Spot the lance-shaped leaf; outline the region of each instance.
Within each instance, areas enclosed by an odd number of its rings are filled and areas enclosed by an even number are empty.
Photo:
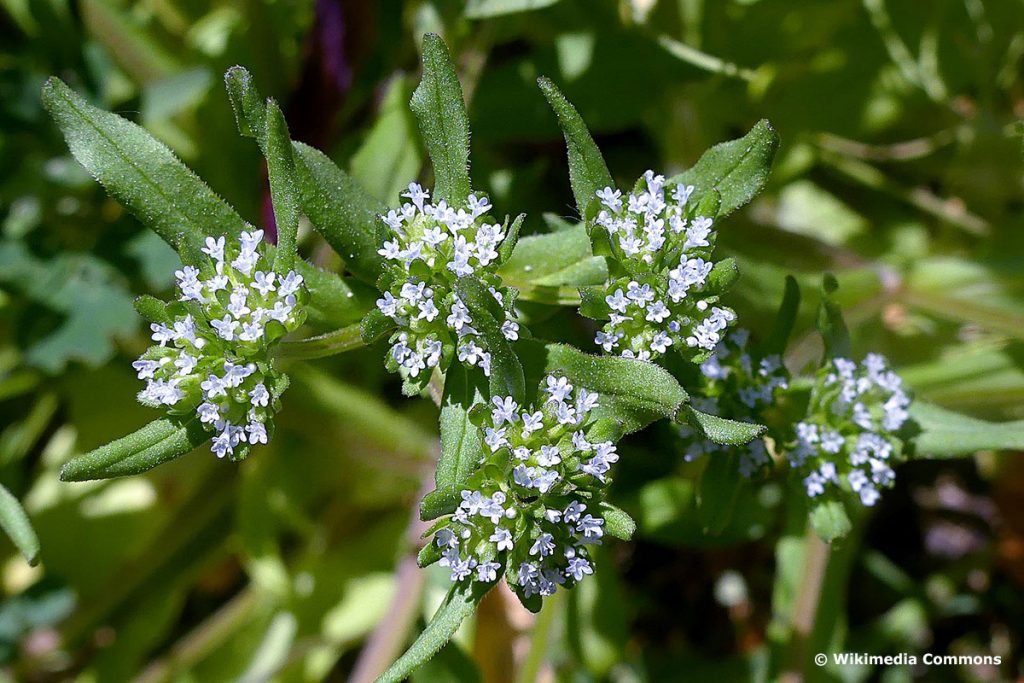
[[[649,362],[619,357],[590,355],[568,345],[551,344],[546,347],[546,372],[564,374],[575,385],[600,394],[599,405],[593,412],[595,420],[612,420],[618,423],[623,434],[634,432],[661,418],[674,417],[688,396],[673,376],[661,367]]]
[[[717,416],[700,411],[688,404],[683,407],[683,413],[688,424],[706,438],[718,444],[733,445],[740,445],[745,444],[762,435],[766,431],[766,426],[754,423],[741,422]]]
[[[784,354],[797,317],[801,296],[799,286],[795,278],[791,275],[786,275],[785,286],[783,297],[771,332],[765,342],[763,348],[765,355],[774,354]]]
[[[274,270],[282,275],[292,269],[296,256],[296,242],[299,219],[299,202],[295,168],[289,131],[283,113],[275,101],[269,100],[266,109],[265,143],[264,147],[267,164],[272,203],[278,236],[277,249],[274,259]]]
[[[248,227],[245,221],[167,148],[139,126],[115,114],[93,107],[57,78],[50,78],[44,86],[42,93],[43,102],[63,133],[73,155],[106,189],[108,193],[123,204],[148,227],[173,246],[179,234],[184,232],[190,240],[200,244],[205,236],[220,233],[235,236]]]
[[[444,199],[452,206],[463,207],[471,190],[469,171],[469,122],[461,85],[447,47],[438,35],[429,33],[424,36],[422,47],[423,72],[421,82],[412,95],[410,106],[416,116],[432,162],[435,177],[434,200]]]
[[[244,67],[234,66],[229,68],[225,74],[225,85],[240,134],[244,136],[254,138],[258,141],[263,141],[265,134],[266,110],[266,104],[255,85],[251,75]]]
[[[211,435],[203,427],[197,417],[182,419],[163,418],[154,421],[134,433],[71,460],[62,467],[60,477],[62,481],[81,481],[109,478],[139,474],[190,452],[207,441]]]
[[[253,228],[177,158],[171,151],[141,127],[121,117],[92,106],[58,79],[52,78],[45,83],[42,94],[44,104],[60,128],[74,157],[103,185],[109,194],[120,202],[147,227],[151,229],[173,247],[178,248],[181,235],[193,247],[201,246],[206,236],[223,234],[233,237]],[[305,262],[298,262],[297,267],[311,292],[310,313],[316,319],[342,324],[356,320],[365,312],[364,297],[355,297],[352,289],[337,275],[320,270]]]
[[[388,208],[371,195],[350,176],[343,171],[328,157],[318,150],[302,143],[293,142],[294,153],[302,210],[316,230],[342,258],[351,274],[372,285],[380,275],[383,267],[383,259],[378,253],[385,238],[380,217]]]
[[[718,144],[705,152],[693,167],[670,179],[668,183],[694,184],[698,196],[711,189],[715,189],[722,195],[718,215],[725,216],[747,203],[763,189],[767,181],[779,141],[778,136],[767,120],[761,120],[742,138]]]
[[[555,288],[563,286],[578,287],[604,283],[608,276],[608,269],[604,257],[594,256],[585,225],[581,223],[556,232],[527,236],[520,239],[509,259],[502,266],[498,273],[506,283],[519,289],[522,297],[533,299],[534,292],[543,292],[545,288]]]
[[[932,404],[916,401],[911,404],[909,411],[920,432],[914,441],[916,458],[950,458],[968,456],[979,450],[996,450],[1003,449],[1024,450],[1024,420],[1001,423],[995,423],[959,414]]]
[[[821,290],[821,300],[817,317],[817,328],[823,339],[825,347],[825,360],[838,357],[850,358],[851,346],[849,334],[839,306],[831,297],[838,287],[838,282],[832,274],[826,273],[823,278],[823,282]]]
[[[636,524],[630,515],[620,508],[607,502],[601,502],[598,507],[601,516],[605,521],[605,530],[610,536],[624,540],[630,540],[636,530]]]
[[[458,278],[456,285],[456,291],[468,310],[474,326],[486,342],[488,351],[491,355],[490,388],[490,395],[510,395],[519,403],[523,403],[525,392],[525,383],[522,365],[511,344],[504,336],[501,330],[501,325],[505,318],[505,312],[484,284],[475,277]]]
[[[375,198],[319,150],[299,142],[291,142],[295,183],[301,209],[315,229],[344,260],[349,271],[364,282],[373,284],[379,276],[383,265],[383,259],[377,252],[384,240],[380,216],[388,210],[386,206]],[[226,72],[225,81],[240,133],[258,140],[266,155],[270,151],[265,144],[268,107],[256,88],[248,71],[236,65]]]
[[[4,487],[0,484],[0,525],[27,562],[33,566],[37,564],[40,548],[39,540],[23,508],[17,499]]]
[[[421,504],[421,519],[428,520],[452,512],[458,504],[462,484],[471,474],[483,455],[483,444],[478,427],[470,419],[470,411],[474,405],[484,401],[484,376],[478,369],[456,363],[451,366],[446,375],[439,422],[441,447],[441,452],[435,474],[436,489],[425,496]]]
[[[566,140],[571,186],[581,218],[588,218],[587,209],[592,202],[596,200],[596,192],[606,187],[613,186],[611,175],[603,157],[581,116],[549,78],[540,77],[538,84],[555,113]]]
[[[419,636],[403,655],[397,660],[377,679],[375,683],[399,683],[407,679],[410,674],[441,650],[456,632],[461,624],[474,611],[488,589],[481,589],[479,582],[467,581],[453,585],[443,602]]]

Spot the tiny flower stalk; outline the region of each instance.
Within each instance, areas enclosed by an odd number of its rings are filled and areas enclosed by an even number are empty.
[[[168,304],[144,297],[138,308],[150,318],[153,344],[132,366],[146,385],[137,398],[146,406],[163,408],[172,416],[196,415],[207,431],[213,434],[211,449],[217,457],[244,458],[250,446],[268,442],[273,432],[273,416],[289,380],[276,369],[272,350],[286,334],[296,331],[305,318],[303,306],[308,296],[301,276],[294,271],[274,272],[265,259],[262,230],[243,232],[237,241],[208,237],[201,253],[182,248],[185,265],[175,273],[177,300]]]
[[[422,389],[435,368],[444,372],[454,361],[479,368],[490,378],[495,347],[519,339],[520,328],[515,311],[516,289],[504,286],[494,271],[512,253],[522,216],[511,225],[494,222],[488,215],[492,207],[487,198],[469,193],[462,208],[451,207],[445,200],[429,203],[429,192],[413,182],[402,196],[410,201],[380,217],[387,233],[379,252],[388,263],[379,283],[383,296],[375,302],[380,316],[371,316],[364,325],[364,338],[379,336],[371,328],[392,329],[386,367],[401,374],[414,389]],[[467,282],[471,279],[482,284],[487,293],[483,300],[468,293],[481,288]],[[390,323],[382,324],[380,315]]]
[[[604,352],[644,360],[655,360],[673,348],[684,358],[698,363],[711,353],[737,315],[729,308],[718,305],[720,295],[736,278],[735,264],[729,259],[716,264],[711,260],[716,238],[713,222],[718,210],[718,194],[714,191],[704,193],[700,201],[692,201],[695,186],[671,181],[648,170],[628,195],[608,186],[595,192],[600,204],[595,217],[589,222],[595,248],[607,251],[611,276],[605,285],[584,290],[581,313],[606,322],[593,339]]]
[[[421,552],[421,564],[439,563],[450,570],[450,579],[457,584],[479,583],[489,587],[503,576],[526,606],[538,610],[541,598],[552,595],[560,587],[567,589],[594,573],[589,547],[600,544],[606,530],[604,511],[610,468],[619,459],[614,442],[599,437],[600,423],[592,416],[601,399],[597,394],[573,385],[563,376],[547,375],[543,388],[544,401],[541,405],[521,406],[512,396],[494,396],[489,405],[480,405],[472,412],[485,444],[482,461],[462,489],[456,511],[435,525],[432,542]]]

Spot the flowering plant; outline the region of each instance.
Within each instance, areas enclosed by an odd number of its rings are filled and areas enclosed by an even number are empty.
[[[661,420],[671,421],[673,442],[698,479],[697,512],[710,536],[725,528],[745,488],[773,480],[791,490],[793,515],[826,542],[841,538],[898,477],[898,464],[921,453],[957,454],[979,448],[976,425],[960,418],[912,400],[899,375],[876,353],[855,363],[831,276],[825,276],[816,320],[825,351],[818,363],[792,353],[788,341],[799,316],[799,288],[790,277],[771,334],[748,332],[726,300],[740,273],[736,263],[713,252],[729,215],[764,188],[779,140],[765,120],[740,139],[719,144],[678,176],[647,171],[628,193],[619,188],[581,116],[550,80],[538,81],[565,136],[578,224],[519,238],[525,216],[498,221],[488,195],[473,188],[469,172],[469,126],[461,85],[442,39],[428,34],[423,43],[423,76],[410,102],[433,165],[434,186],[428,189],[411,178],[396,207],[373,197],[322,153],[292,139],[279,106],[260,96],[244,68],[229,69],[225,80],[240,134],[255,139],[266,159],[276,235],[250,225],[146,132],[118,116],[94,108],[55,78],[46,84],[43,98],[80,162],[119,200],[179,253],[174,302],[140,296],[136,309],[150,321],[153,344],[132,365],[144,385],[139,401],[166,414],[138,431],[65,463],[61,478],[76,481],[139,474],[208,443],[215,456],[238,460],[271,440],[288,378],[279,367],[376,345],[387,370],[401,376],[406,397],[428,396],[437,404],[440,451],[433,468],[434,488],[420,500],[420,517],[433,523],[417,556],[420,566],[441,565],[451,581],[446,599],[422,634],[379,680],[401,681],[436,653],[502,578],[530,611],[601,571],[595,549],[609,537],[629,540],[637,524],[613,502],[612,465],[629,457],[619,439]],[[345,264],[339,271],[318,268],[298,255],[302,215]],[[572,321],[562,329],[544,322],[557,307]]]

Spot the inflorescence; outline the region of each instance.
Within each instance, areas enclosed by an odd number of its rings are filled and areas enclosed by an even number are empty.
[[[714,415],[738,421],[761,424],[765,422],[765,413],[776,403],[779,393],[788,388],[790,376],[779,355],[773,353],[759,358],[748,349],[749,331],[739,328],[729,333],[715,349],[711,356],[700,365],[701,383],[698,396],[690,397],[695,408]],[[729,451],[739,453],[738,469],[743,476],[749,478],[769,467],[771,462],[764,440],[760,438],[743,445],[731,446],[719,444],[699,436],[689,426],[680,426],[681,437],[692,440],[683,457],[688,461],[693,461],[705,455]]]
[[[607,473],[618,458],[613,441],[589,442],[587,437],[600,396],[583,388],[575,388],[563,377],[547,376],[544,391],[548,396],[541,408],[520,406],[509,396],[495,396],[481,426],[486,456],[460,495],[463,499],[446,524],[435,533],[432,550],[440,555],[440,563],[450,569],[452,582],[473,581],[490,584],[503,574],[522,599],[553,594],[559,585],[567,589],[594,572],[588,548],[601,542],[605,530],[600,508],[609,482]]]
[[[491,351],[467,304],[455,290],[457,278],[475,276],[485,283],[501,311],[500,332],[509,341],[519,338],[519,325],[515,319],[514,307],[515,291],[502,285],[493,272],[498,265],[500,246],[508,233],[504,225],[489,221],[488,213],[492,208],[488,200],[472,194],[467,197],[466,208],[455,209],[442,200],[435,204],[429,203],[429,192],[413,182],[402,196],[411,200],[381,217],[391,233],[378,252],[391,263],[390,282],[382,298],[376,301],[379,310],[399,326],[392,336],[388,368],[415,378],[435,367],[445,370],[454,358],[463,363],[480,367],[486,375],[490,375]]]
[[[249,445],[268,442],[272,431],[271,419],[275,405],[288,379],[276,371],[268,351],[273,344],[303,324],[306,295],[302,276],[291,270],[282,276],[271,269],[260,250],[264,231],[242,232],[237,244],[208,236],[202,251],[209,259],[194,265],[186,265],[176,272],[178,299],[165,307],[164,321],[151,323],[153,345],[133,365],[140,379],[146,380],[146,387],[138,396],[141,403],[153,407],[166,407],[171,414],[182,415],[194,412],[208,431],[216,432],[210,449],[219,457],[243,458]]]
[[[812,391],[807,417],[796,425],[796,439],[790,450],[790,465],[802,473],[807,495],[813,498],[846,488],[857,495],[864,506],[873,506],[881,495],[879,489],[891,487],[895,477],[893,466],[905,458],[901,433],[909,418],[908,409],[910,399],[903,389],[902,379],[890,369],[885,358],[877,354],[868,354],[860,365],[849,359],[837,358],[819,371]]]
[[[624,198],[621,191],[608,187],[596,192],[602,206],[594,223],[607,231],[613,254],[628,274],[608,280],[602,293],[609,321],[596,335],[595,342],[607,352],[645,360],[657,358],[673,346],[692,357],[713,350],[727,327],[736,317],[732,310],[716,305],[719,293],[708,282],[715,264],[710,260],[716,238],[712,218],[701,214],[689,201],[695,186],[677,184],[666,194],[665,177],[648,170],[636,190]]]

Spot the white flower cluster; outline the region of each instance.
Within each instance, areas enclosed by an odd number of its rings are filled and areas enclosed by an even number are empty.
[[[609,321],[596,335],[595,342],[607,352],[645,360],[657,358],[673,345],[694,357],[715,348],[727,327],[736,317],[732,310],[714,305],[718,300],[718,292],[707,291],[714,264],[710,259],[715,240],[712,219],[696,213],[688,204],[694,189],[692,185],[676,185],[667,198],[664,177],[648,170],[643,179],[646,190],[631,193],[624,199],[620,191],[609,187],[596,192],[603,206],[594,223],[606,230],[618,263],[630,274],[609,280],[604,287],[603,298]]]
[[[268,443],[273,404],[283,387],[283,377],[275,371],[267,349],[282,337],[298,328],[305,318],[302,306],[306,296],[302,277],[292,270],[283,276],[268,268],[260,249],[264,231],[243,232],[237,243],[226,243],[225,237],[208,237],[202,251],[208,256],[208,262],[184,266],[176,272],[178,299],[165,307],[165,320],[151,323],[153,345],[133,365],[140,379],[146,380],[146,388],[137,396],[144,405],[165,407],[173,414],[195,413],[207,429],[216,433],[210,449],[219,457],[243,457],[246,444]]]
[[[513,341],[519,338],[519,327],[514,314],[514,291],[504,287],[492,272],[497,267],[498,249],[507,233],[501,224],[487,222],[487,212],[492,208],[487,199],[469,195],[466,209],[453,209],[442,200],[435,205],[427,202],[429,192],[412,182],[403,196],[411,201],[381,217],[392,233],[378,253],[392,263],[390,287],[376,303],[379,310],[397,324],[399,329],[392,335],[388,368],[413,378],[437,366],[446,369],[453,357],[464,363],[480,367],[486,375],[490,375],[491,353],[466,304],[454,290],[455,279],[475,275],[488,283],[491,294],[503,312],[499,330],[507,340]]]
[[[789,456],[791,466],[801,472],[808,497],[826,495],[830,488],[839,488],[845,483],[849,490],[858,495],[863,506],[873,506],[879,498],[881,488],[891,487],[895,477],[893,465],[903,460],[903,441],[898,434],[909,419],[908,409],[911,399],[904,390],[901,378],[889,368],[885,358],[877,354],[869,354],[860,365],[849,359],[838,358],[820,371],[812,395],[807,417],[796,425],[796,439]]]
[[[763,415],[776,401],[778,393],[788,388],[790,376],[779,355],[771,354],[757,359],[748,349],[749,330],[738,329],[731,332],[716,348],[712,355],[700,365],[701,385],[691,401],[696,409],[718,416],[742,422],[764,423]],[[771,461],[762,438],[740,446],[726,446],[701,437],[688,426],[680,426],[679,431],[683,438],[692,440],[684,455],[685,460],[694,461],[705,455],[730,450],[739,454],[738,470],[745,477],[750,478],[770,465]]]
[[[598,406],[599,395],[582,388],[575,389],[564,377],[547,376],[544,391],[548,396],[541,408],[519,406],[511,397],[495,397],[481,425],[488,454],[462,494],[462,501],[446,525],[435,533],[433,551],[439,554],[441,564],[450,569],[452,581],[475,580],[489,584],[503,573],[522,599],[553,594],[558,586],[568,588],[594,572],[587,547],[602,542],[605,521],[599,512],[611,465],[619,459],[613,442],[590,443],[585,435],[592,424],[591,411]]]

